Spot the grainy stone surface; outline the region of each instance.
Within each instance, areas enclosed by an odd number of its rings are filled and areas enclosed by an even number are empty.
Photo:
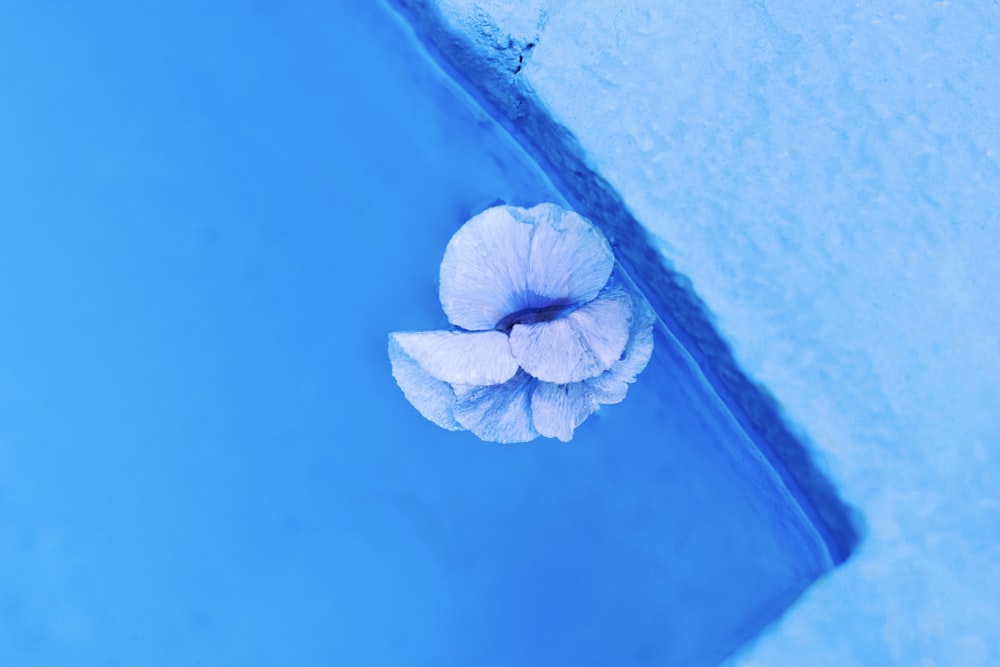
[[[658,245],[668,264],[689,278],[744,371],[771,391],[848,501],[863,513],[867,535],[852,559],[814,587],[786,617],[736,660],[745,665],[971,665],[1000,663],[1000,409],[1000,46],[999,3],[803,3],[714,0],[705,3],[607,2],[600,0],[433,0],[448,31],[470,41],[498,76],[485,84],[502,97],[505,85],[536,102],[578,139],[581,158],[606,179]]]

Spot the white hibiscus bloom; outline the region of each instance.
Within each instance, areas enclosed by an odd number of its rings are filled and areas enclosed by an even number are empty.
[[[507,206],[494,207],[470,219],[449,241],[440,270],[440,300],[454,331],[391,333],[388,342],[393,375],[408,400],[429,420],[448,430],[469,430],[482,440],[505,443],[527,442],[540,435],[569,441],[575,429],[602,404],[619,403],[652,354],[654,313],[644,299],[613,280],[614,258],[605,236],[585,218],[547,203],[529,209]]]

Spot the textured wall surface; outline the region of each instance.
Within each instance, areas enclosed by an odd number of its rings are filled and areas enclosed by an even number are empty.
[[[704,3],[606,2],[599,0],[436,0],[423,6],[443,32],[438,47],[470,43],[480,62],[458,63],[515,120],[519,103],[529,98],[576,138],[580,157],[616,190],[674,269],[688,277],[745,372],[768,388],[848,502],[861,510],[866,529],[863,543],[848,563],[811,589],[797,607],[738,659],[745,665],[937,664],[966,665],[1000,663],[1000,451],[1000,288],[1000,3],[827,3],[804,9],[790,0],[755,2],[713,0]]]

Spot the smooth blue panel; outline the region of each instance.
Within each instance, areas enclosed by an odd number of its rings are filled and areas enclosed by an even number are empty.
[[[385,349],[387,331],[445,327],[437,295],[437,270],[447,240],[462,222],[497,199],[523,205],[560,198],[503,133],[436,72],[388,10],[366,3],[174,3],[7,3],[0,12],[0,658],[2,664],[579,664],[709,661],[729,651],[778,613],[829,564],[820,541],[680,353],[661,335],[653,360],[625,403],[604,409],[580,428],[574,442],[502,447],[439,429],[418,416],[392,381]]]

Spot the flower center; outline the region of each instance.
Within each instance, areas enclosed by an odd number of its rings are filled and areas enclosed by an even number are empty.
[[[561,302],[556,302],[539,308],[526,308],[506,316],[497,323],[495,329],[508,334],[515,324],[530,324],[555,320],[576,310],[579,306],[575,303]]]

